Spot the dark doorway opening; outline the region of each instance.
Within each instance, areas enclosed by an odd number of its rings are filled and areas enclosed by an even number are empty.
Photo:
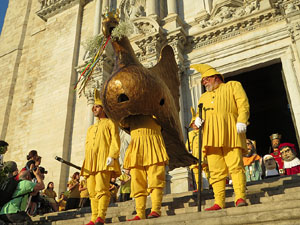
[[[247,129],[247,138],[249,138],[256,141],[257,148],[257,152],[261,157],[269,153],[271,145],[269,136],[274,133],[278,133],[282,135],[281,143],[288,142],[295,144],[298,152],[299,149],[296,135],[289,104],[282,76],[282,66],[280,62],[272,65],[226,78],[224,79],[227,81],[232,80],[236,80],[241,82],[247,94],[250,105],[250,123]]]

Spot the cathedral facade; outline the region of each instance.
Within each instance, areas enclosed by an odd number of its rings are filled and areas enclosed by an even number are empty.
[[[135,0],[10,0],[0,38],[0,82],[1,92],[0,123],[1,139],[9,142],[9,150],[4,157],[5,161],[12,160],[16,161],[20,169],[25,165],[27,153],[35,148],[42,157],[42,164],[49,172],[46,177],[46,181],[54,181],[59,191],[64,191],[68,180],[75,170],[55,160],[55,156],[59,156],[77,165],[82,166],[87,128],[94,122],[92,111],[94,87],[99,89],[110,74],[114,65],[114,60],[111,47],[108,45],[98,64],[90,81],[85,90],[79,95],[74,86],[89,57],[82,43],[89,38],[101,33],[101,15],[108,11],[119,9],[121,19],[128,21],[134,25],[134,31],[129,38],[139,60],[145,67],[152,67],[158,62],[161,48],[167,44],[173,48],[179,69],[178,76],[181,82],[180,89],[180,119],[184,134],[191,118],[190,107],[197,108],[197,103],[204,90],[201,86],[201,75],[190,68],[190,64],[205,63],[216,68],[228,80],[233,79],[241,81],[247,93],[250,103],[251,113],[247,136],[261,144],[261,154],[267,153],[268,137],[272,132],[280,132],[287,141],[298,144],[300,125],[300,0]],[[187,167],[168,172],[168,177],[172,180],[167,192],[181,192],[191,189],[191,179]]]

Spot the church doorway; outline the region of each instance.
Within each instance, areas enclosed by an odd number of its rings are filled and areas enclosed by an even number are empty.
[[[269,153],[271,146],[269,136],[274,133],[278,133],[282,135],[281,143],[288,142],[295,144],[299,154],[299,149],[297,141],[297,136],[292,118],[292,115],[288,97],[285,87],[282,75],[282,63],[276,63],[271,65],[261,68],[246,72],[240,73],[236,75],[225,78],[225,81],[236,80],[241,82],[247,94],[250,105],[250,123],[247,129],[247,138],[249,138],[256,141],[257,148],[257,152],[261,157]]]

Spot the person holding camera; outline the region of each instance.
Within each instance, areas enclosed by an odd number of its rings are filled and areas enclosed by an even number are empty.
[[[39,168],[32,171],[32,172],[36,178],[37,182],[36,183],[31,181],[32,179],[31,174],[29,170],[25,170],[20,172],[19,179],[20,180],[14,193],[13,194],[12,199],[3,206],[0,212],[0,219],[8,223],[22,223],[27,222],[27,224],[33,224],[31,218],[27,215],[26,211],[28,206],[29,201],[29,196],[35,196],[39,191],[44,189],[44,183],[42,178],[42,174]]]

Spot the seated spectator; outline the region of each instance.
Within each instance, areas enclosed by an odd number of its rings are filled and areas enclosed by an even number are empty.
[[[263,172],[263,179],[273,177],[280,176],[277,163],[272,155],[271,155],[268,154],[263,157],[263,166],[262,164]]]
[[[126,201],[131,200],[130,196],[131,190],[131,179],[130,170],[126,169],[125,169],[123,173],[119,178],[120,182],[121,181],[120,191],[120,195],[119,199],[121,203],[122,202]]]
[[[299,158],[296,157],[296,152],[295,145],[290,143],[283,143],[279,145],[280,155],[281,153],[281,158],[283,159],[285,172],[286,175],[291,175],[295,174],[300,173],[300,162]]]
[[[248,153],[244,158],[243,156],[243,160],[245,168],[246,180],[247,182],[261,180],[262,171],[261,164],[261,158],[260,156],[256,154],[256,142],[249,139],[246,140],[246,141],[247,143]]]
[[[55,199],[57,196],[56,192],[54,190],[54,184],[53,182],[49,182],[46,189],[43,192],[43,193],[46,197],[46,199],[50,204],[54,212],[58,211],[58,205]]]
[[[72,176],[70,181],[69,181],[67,186],[69,191],[70,191],[69,197],[68,197],[66,205],[66,210],[78,208],[79,207],[80,197],[79,185],[80,181],[80,177],[79,172],[75,172]]]
[[[0,140],[0,168],[2,167],[4,162],[3,161],[3,155],[7,152],[8,148],[8,143],[2,140]]]
[[[87,188],[87,184],[86,179],[82,179],[84,180],[80,181],[79,187],[80,195],[80,199],[79,208],[88,207],[90,206],[90,202],[89,195]]]
[[[59,207],[59,211],[64,211],[66,206],[67,198],[68,197],[66,197],[64,192],[63,191],[60,195],[59,199],[57,201]]]
[[[8,223],[23,223],[27,222],[27,223],[31,224],[32,222],[31,218],[27,215],[26,210],[28,202],[29,195],[34,195],[44,188],[44,185],[39,168],[33,172],[37,179],[37,183],[31,182],[31,176],[29,171],[21,171],[19,178],[20,182],[19,182],[11,200],[3,206],[0,212],[0,219]]]
[[[110,191],[111,196],[110,201],[110,203],[113,203],[117,202],[117,195],[119,187],[119,186],[116,182],[116,178],[111,178],[109,191]]]

